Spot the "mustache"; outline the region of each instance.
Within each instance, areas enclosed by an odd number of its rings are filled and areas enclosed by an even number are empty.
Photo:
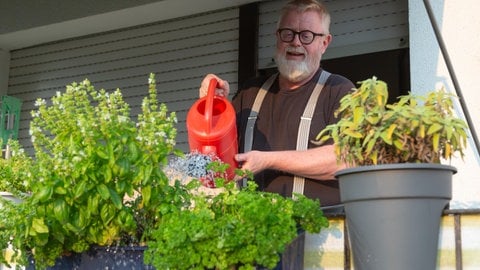
[[[288,53],[307,54],[305,49],[302,47],[295,47],[289,46],[285,48],[285,52]]]

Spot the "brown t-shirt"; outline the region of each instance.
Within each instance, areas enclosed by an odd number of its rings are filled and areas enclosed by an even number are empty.
[[[286,89],[279,89],[278,77],[268,91],[260,109],[254,130],[252,150],[271,151],[296,150],[297,133],[301,116],[322,70],[320,69],[308,83],[293,91]],[[349,80],[339,75],[332,74],[326,82],[317,102],[310,129],[308,148],[319,147],[309,141],[315,139],[318,133],[328,125],[337,121],[333,114],[338,107],[340,99],[355,86]],[[233,99],[233,105],[237,113],[237,122],[239,151],[243,153],[246,124],[254,101],[258,91],[267,78],[266,77],[250,80],[238,91]],[[293,187],[293,175],[285,172],[273,170],[266,170],[254,176],[261,190],[278,193],[284,196],[291,196]],[[307,197],[314,198],[319,198],[323,206],[333,205],[340,203],[338,183],[335,179],[324,181],[315,180],[306,178],[304,192]]]

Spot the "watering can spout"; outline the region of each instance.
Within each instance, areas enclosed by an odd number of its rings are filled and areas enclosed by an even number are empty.
[[[203,154],[211,155],[212,154],[219,158],[222,162],[230,164],[227,170],[227,175],[231,180],[234,176],[234,171],[237,166],[235,159],[238,149],[237,137],[236,118],[235,110],[229,101],[224,97],[216,95],[217,79],[212,79],[209,83],[208,91],[206,96],[201,98],[194,103],[187,114],[187,128],[190,151],[197,151]]]

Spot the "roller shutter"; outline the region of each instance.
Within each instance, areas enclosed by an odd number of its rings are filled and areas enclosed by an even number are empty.
[[[184,151],[188,150],[187,136],[185,126],[186,113],[198,96],[198,87],[204,75],[208,73],[216,73],[230,81],[232,89],[236,89],[237,80],[238,30],[238,8],[231,8],[202,14],[89,36],[66,40],[18,50],[11,52],[11,66],[9,80],[8,94],[23,100],[19,138],[27,151],[32,151],[29,132],[30,113],[37,98],[49,98],[58,91],[64,91],[65,85],[88,78],[97,89],[113,90],[120,88],[134,115],[139,113],[142,99],[148,92],[148,74],[152,72],[156,74],[159,101],[167,104],[170,111],[176,111],[179,122],[177,126],[178,130],[177,146]]]
[[[408,47],[408,0],[331,0],[329,1],[324,1],[332,17],[330,31],[333,36],[333,40],[322,59],[329,59],[362,54],[383,51]],[[260,16],[259,21],[259,56],[258,65],[260,69],[270,68],[275,66],[272,57],[274,55],[275,43],[275,35],[276,25],[281,7],[287,1],[273,0],[271,1],[262,1],[259,7]]]

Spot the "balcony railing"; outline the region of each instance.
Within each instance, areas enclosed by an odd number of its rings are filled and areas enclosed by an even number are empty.
[[[453,270],[480,269],[480,209],[461,209],[457,210],[445,210],[442,218],[439,239],[437,270]],[[330,227],[317,234],[307,234],[305,239],[304,264],[304,269],[349,270],[354,269],[353,262],[348,242],[348,235],[345,220],[345,215],[342,213],[331,213],[325,212],[330,222]]]

